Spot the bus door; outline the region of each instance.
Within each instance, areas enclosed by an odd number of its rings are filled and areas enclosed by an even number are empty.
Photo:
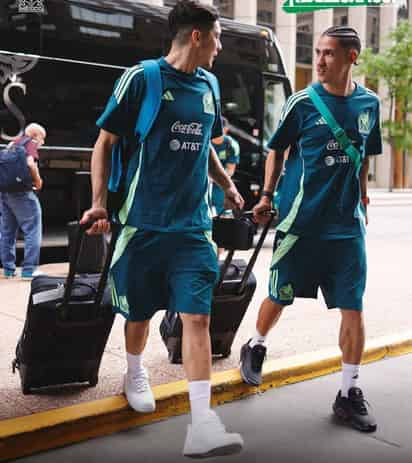
[[[253,186],[260,183],[260,160],[262,152],[262,145],[261,141],[263,108],[262,78],[261,74],[254,67],[225,65],[219,63],[212,69],[219,79],[221,90],[222,112],[229,122],[229,134],[237,140],[240,146],[240,163],[235,172],[234,180],[246,202],[246,207],[250,207],[255,202]]]
[[[272,75],[264,75],[264,111],[263,134],[263,142],[265,147],[266,147],[271,137],[276,131],[279,124],[280,116],[290,92],[290,85],[288,80],[283,77],[275,77]],[[265,148],[265,157],[268,151]],[[275,202],[276,200],[276,194],[275,196]]]

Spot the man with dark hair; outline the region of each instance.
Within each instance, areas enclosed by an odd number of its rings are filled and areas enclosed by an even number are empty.
[[[183,325],[183,364],[188,379],[192,421],[189,426],[183,453],[191,458],[230,454],[241,450],[243,443],[240,435],[227,432],[216,413],[210,407],[211,381],[211,352],[209,326],[212,292],[218,273],[216,250],[211,238],[211,218],[207,192],[208,174],[223,189],[230,208],[243,208],[243,201],[232,181],[222,167],[210,143],[211,138],[222,134],[220,107],[209,80],[201,67],[210,68],[221,47],[221,30],[216,9],[192,0],[181,0],[170,12],[169,23],[174,38],[168,55],[159,59],[163,95],[159,113],[145,141],[136,147],[134,130],[144,94],[144,88],[151,83],[145,81],[142,66],[138,65],[127,70],[115,85],[114,92],[97,124],[101,129],[93,151],[91,168],[93,192],[92,208],[85,213],[81,221],[97,220],[88,233],[101,233],[109,230],[106,200],[112,148],[120,141],[126,148],[124,155],[128,161],[125,179],[125,200],[118,217],[122,225],[111,266],[110,279],[114,308],[126,318],[127,371],[124,378],[124,390],[130,406],[140,412],[154,412],[155,402],[142,357],[149,332],[150,320],[158,308],[167,308],[179,312]]]
[[[379,101],[377,95],[352,80],[352,65],[356,63],[360,50],[359,37],[354,29],[347,27],[333,27],[322,33],[316,48],[316,64],[318,82],[290,97],[285,105],[277,131],[269,142],[270,152],[267,159],[263,196],[253,210],[257,221],[267,220],[261,213],[271,209],[273,194],[283,166],[283,152],[290,147],[280,190],[279,217],[270,272],[269,295],[261,305],[254,335],[241,349],[241,374],[244,381],[257,386],[262,381],[261,370],[266,353],[265,338],[280,317],[284,307],[292,304],[295,297],[316,298],[320,287],[328,308],[339,308],[341,312],[339,343],[342,354],[342,385],[333,406],[335,416],[361,431],[374,432],[377,426],[369,411],[361,389],[357,385],[360,363],[364,347],[365,335],[362,311],[366,279],[365,226],[367,222],[367,181],[370,156],[382,153],[380,126]],[[329,114],[319,105],[319,100],[328,108]]]

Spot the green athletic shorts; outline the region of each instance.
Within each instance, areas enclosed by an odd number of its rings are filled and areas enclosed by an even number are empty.
[[[346,239],[326,240],[307,238],[299,238],[294,235],[277,232],[274,244],[274,252],[271,265],[269,285],[269,296],[271,300],[284,306],[292,304],[295,297],[312,298],[317,298],[318,288],[321,290],[328,308],[338,308],[358,310],[363,310],[363,296],[365,289],[367,268],[364,236]]]
[[[150,319],[158,309],[167,309],[183,313],[210,314],[213,289],[218,277],[218,271],[216,247],[212,240],[210,232],[192,232],[168,233],[140,230],[133,227],[124,226],[117,241],[111,265],[109,280],[115,312],[122,314],[129,321],[142,321]]]

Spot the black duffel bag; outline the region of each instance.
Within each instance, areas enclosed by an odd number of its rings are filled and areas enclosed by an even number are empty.
[[[253,246],[253,241],[256,230],[256,224],[251,220],[252,214],[251,212],[245,212],[239,217],[235,217],[217,216],[213,218],[212,238],[219,248],[223,248],[229,250],[250,250]]]

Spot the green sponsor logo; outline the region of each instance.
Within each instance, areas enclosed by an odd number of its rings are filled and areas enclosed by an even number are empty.
[[[222,150],[221,152],[220,150],[218,157],[219,155],[219,159],[224,161],[224,159],[225,161],[227,157],[227,153],[226,150]]]
[[[203,95],[203,104],[204,112],[208,114],[215,115],[215,110],[213,96],[212,92],[208,92]]]
[[[387,4],[394,4],[399,3],[399,0],[286,0],[283,6],[283,10],[289,13],[298,13],[311,11],[332,8],[340,7],[363,6],[379,6]]]
[[[363,134],[367,135],[369,134],[370,126],[370,116],[369,111],[367,111],[361,113],[358,118],[358,128],[360,133]]]
[[[293,288],[291,284],[289,284],[282,286],[279,290],[279,298],[282,300],[287,300],[285,301],[291,300],[293,299],[294,293]]]

